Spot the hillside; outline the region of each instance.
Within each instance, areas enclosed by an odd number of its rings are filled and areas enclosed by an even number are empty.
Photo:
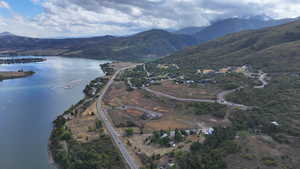
[[[3,33],[0,37],[0,54],[7,55],[33,55],[46,56],[53,55],[58,56],[91,58],[106,59],[129,60],[147,58],[155,58],[167,55],[171,53],[189,46],[196,44],[196,41],[193,37],[184,35],[177,35],[161,30],[152,30],[126,37],[117,37],[109,36],[86,38],[58,39],[41,39],[18,36],[7,33]]]
[[[299,114],[300,108],[300,72],[300,21],[296,21],[291,23],[279,26],[231,34],[195,47],[189,48],[146,65],[147,69],[153,75],[165,75],[171,79],[175,79],[173,85],[180,86],[182,82],[185,86],[191,86],[191,88],[201,90],[202,87],[217,86],[223,87],[224,90],[233,89],[236,91],[225,96],[226,101],[240,105],[251,106],[251,109],[245,110],[232,109],[233,111],[227,114],[230,122],[230,127],[226,126],[220,132],[216,131],[212,136],[207,137],[204,143],[195,142],[191,147],[190,151],[176,158],[176,164],[181,168],[200,169],[198,168],[229,169],[255,168],[266,169],[279,169],[286,168],[295,169],[299,167],[300,139],[300,118]],[[256,83],[257,77],[238,72],[221,72],[222,68],[229,66],[239,66],[248,64],[250,68],[249,72],[266,72],[266,84],[262,87],[253,87],[253,85],[260,85],[265,83],[263,82]],[[176,90],[183,92],[183,88]],[[205,70],[197,71],[199,69],[207,69]],[[213,70],[218,70],[217,74]]]
[[[178,52],[159,61],[165,63],[177,63],[178,65],[186,70],[192,70],[194,71],[202,67],[207,68],[214,66],[215,67],[221,67],[225,65],[233,65],[250,64],[256,68],[260,68],[267,72],[300,72],[300,58],[298,54],[299,53],[300,37],[300,21],[296,21],[292,23],[274,27],[253,31],[246,31],[229,35],[203,44],[196,47],[189,48],[185,50]]]

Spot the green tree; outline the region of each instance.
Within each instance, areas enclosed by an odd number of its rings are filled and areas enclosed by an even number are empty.
[[[134,134],[134,130],[131,128],[129,128],[125,130],[126,136],[128,137],[133,135]]]

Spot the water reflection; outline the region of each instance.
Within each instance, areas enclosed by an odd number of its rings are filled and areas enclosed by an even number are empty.
[[[82,91],[85,85],[93,79],[104,75],[100,69],[99,64],[106,61],[100,61],[84,59],[72,59],[57,57],[49,57],[46,62],[29,64],[5,65],[0,65],[0,71],[14,71],[19,69],[32,70],[36,72],[33,76],[21,79],[7,80],[0,83],[0,169],[50,169],[54,168],[48,164],[47,148],[47,144],[52,125],[51,123],[59,113],[60,114],[71,105],[75,103],[83,97]]]

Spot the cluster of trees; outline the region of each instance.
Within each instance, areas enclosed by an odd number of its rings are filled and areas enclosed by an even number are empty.
[[[87,104],[86,98],[80,101],[76,104],[72,106],[62,115],[57,117],[57,119],[53,122],[54,126],[50,137],[50,141],[49,148],[52,153],[55,162],[63,169],[102,169],[112,168],[117,169],[123,169],[124,165],[121,158],[119,152],[115,148],[109,136],[104,134],[103,133],[103,125],[101,121],[97,120],[95,123],[95,130],[101,133],[99,138],[95,140],[91,141],[87,143],[81,143],[75,140],[72,136],[71,131],[67,128],[66,123],[65,115],[73,115],[79,112],[75,111],[80,107],[88,107],[84,104]],[[90,85],[99,84],[103,85],[107,82],[104,80],[99,78],[91,82]],[[67,151],[66,148],[62,142],[65,142],[67,146]],[[98,83],[99,81],[104,83]],[[99,90],[102,88],[100,86]]]
[[[240,73],[230,73],[226,74],[219,74],[214,77],[217,82],[218,86],[221,88],[225,90],[229,90],[238,88],[242,86],[254,86],[255,84],[255,83],[254,79],[251,79]]]
[[[139,65],[137,66],[131,70],[127,70],[122,74],[121,79],[121,80],[125,82],[128,88],[128,91],[134,90],[131,88],[134,87],[140,88],[148,82],[147,78],[147,74],[144,69],[143,66]],[[130,80],[131,85],[129,84],[127,80]]]
[[[94,95],[95,94],[99,92],[100,92],[100,91],[108,81],[108,79],[106,78],[97,78],[93,80],[85,87],[85,89],[83,91],[87,97],[93,97]]]
[[[114,71],[115,72],[113,68],[109,65],[112,65],[110,63],[107,63],[99,65],[101,66],[101,68],[106,75],[109,75],[107,76],[113,75]]]
[[[224,118],[226,114],[227,110],[227,107],[224,105],[223,105],[216,103],[191,103],[188,107],[192,113],[194,113],[198,115],[211,115],[218,118]]]
[[[143,66],[139,65],[137,66],[131,70],[127,70],[123,72],[125,73],[122,73],[122,80],[126,80],[128,78],[144,78],[148,75],[147,74],[144,70]]]
[[[65,126],[66,121],[63,116],[59,116],[54,122],[54,128],[51,135],[49,148],[52,153],[54,159],[57,164],[63,169],[93,169],[97,168],[102,169],[112,168],[119,169],[123,169],[124,167],[122,160],[118,152],[113,145],[109,136],[101,134],[99,139],[86,143],[80,143],[74,139],[73,140],[72,134],[69,129]],[[101,131],[102,125],[101,121],[96,121],[96,129]],[[68,147],[66,152],[65,147],[61,144],[63,140],[66,142]]]
[[[169,63],[168,68],[159,68],[158,64],[155,62],[151,62],[146,64],[146,68],[151,74],[151,75],[155,77],[160,76],[167,75],[172,78],[175,78],[180,76],[181,74],[182,76],[181,71],[177,66],[170,64]]]
[[[175,129],[175,135],[173,136],[170,135],[171,131],[166,131],[162,130],[158,131],[154,131],[152,137],[146,139],[145,142],[147,142],[150,138],[150,142],[154,144],[158,144],[165,147],[169,147],[173,145],[170,145],[171,142],[178,143],[184,141],[184,136],[188,135],[187,134],[184,130]],[[163,136],[166,135],[168,136]]]
[[[227,97],[228,100],[234,102],[251,106],[256,106],[257,108],[247,112],[234,113],[231,118],[233,122],[238,123],[235,125],[241,128],[253,130],[259,130],[264,133],[270,135],[274,138],[280,139],[281,138],[277,135],[282,132],[293,136],[300,136],[299,128],[295,126],[297,126],[296,119],[300,119],[299,118],[296,113],[300,111],[300,105],[299,101],[300,95],[300,77],[298,76],[286,74],[282,74],[277,76],[272,77],[272,80],[267,87],[262,90],[255,89],[251,88],[246,88],[232,94]],[[275,121],[280,124],[279,126],[275,126],[270,123]]]
[[[207,136],[206,140],[202,143],[197,142],[193,143],[190,149],[190,152],[181,152],[176,154],[176,159],[178,167],[184,169],[226,169],[226,164],[223,157],[229,154],[239,152],[239,147],[234,143],[233,139],[236,133],[235,129],[229,128],[215,128],[214,134]]]

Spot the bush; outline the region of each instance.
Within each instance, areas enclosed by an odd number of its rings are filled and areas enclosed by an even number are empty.
[[[125,130],[126,136],[128,137],[133,135],[134,134],[134,130],[131,128],[129,128]]]
[[[261,159],[263,160],[262,161],[264,165],[269,166],[277,166],[277,162],[275,161],[276,160],[271,157],[265,157]]]

